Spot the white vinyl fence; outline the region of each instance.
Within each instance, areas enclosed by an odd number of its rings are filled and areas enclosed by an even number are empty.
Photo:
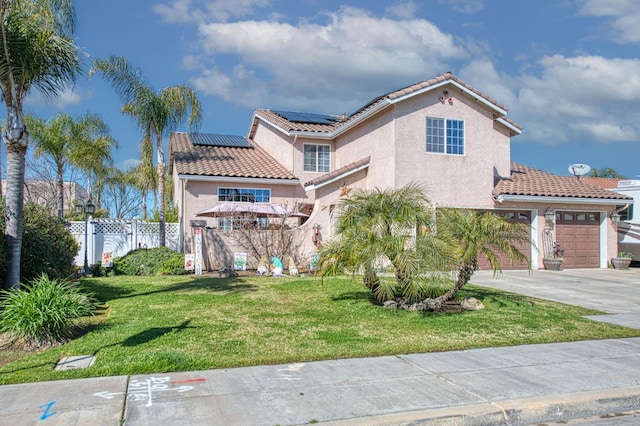
[[[74,263],[80,266],[84,265],[85,253],[85,237],[87,242],[87,261],[89,266],[102,261],[103,253],[110,253],[112,258],[122,256],[137,248],[151,248],[159,246],[159,223],[138,220],[110,219],[88,219],[87,224],[87,231],[85,235],[85,221],[70,221],[70,230],[80,247]],[[179,223],[166,223],[166,247],[181,252],[179,229]]]

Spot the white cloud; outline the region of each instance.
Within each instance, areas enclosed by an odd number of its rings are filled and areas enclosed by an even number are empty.
[[[567,57],[558,55],[543,58],[539,61],[540,71],[539,76],[525,75],[517,78],[512,88],[517,89],[517,99],[511,106],[511,117],[525,126],[525,130],[532,140],[549,145],[555,145],[567,142],[588,141],[602,143],[636,141],[640,139],[640,128],[638,128],[640,105],[640,60],[632,59],[605,58],[600,56],[583,56]]]
[[[269,4],[269,0],[173,0],[166,3],[159,3],[154,6],[153,10],[158,14],[163,17],[166,22],[173,23],[183,23],[213,21],[225,22],[231,18],[250,15],[254,12],[256,8],[264,7]]]
[[[386,13],[396,17],[404,19],[408,19],[414,17],[416,12],[419,10],[419,7],[414,1],[410,0],[409,1],[396,3],[393,5],[386,8]]]
[[[127,171],[133,169],[139,165],[140,163],[140,159],[138,158],[130,158],[119,162],[115,166],[120,170]]]
[[[83,101],[91,97],[90,93],[84,91],[77,87],[67,87],[57,96],[53,98],[48,98],[36,89],[32,89],[26,99],[26,104],[29,108],[52,107],[59,109],[79,104]]]
[[[191,11],[191,0],[175,0],[168,4],[160,3],[153,6],[153,11],[162,16],[166,22],[173,23],[188,23],[195,19],[194,12]]]
[[[347,109],[361,106],[364,98],[368,100],[380,94],[380,87],[386,87],[390,90],[440,74],[450,69],[450,62],[466,57],[467,53],[451,36],[442,32],[433,24],[423,19],[397,20],[375,17],[360,9],[342,8],[336,13],[328,14],[328,21],[323,24],[301,21],[295,25],[270,21],[245,21],[230,23],[209,23],[200,26],[202,49],[212,58],[219,54],[236,55],[243,67],[224,70],[217,66],[203,72],[191,82],[199,90],[249,107],[276,107],[280,104],[323,112],[331,112],[333,108]]]
[[[609,38],[618,43],[636,43],[640,42],[640,25],[637,24],[640,22],[640,3],[636,0],[618,0],[614,1],[608,0],[585,0],[578,14],[584,15],[609,18],[610,20],[607,26],[609,30]]]
[[[472,14],[477,12],[485,8],[484,0],[439,0],[439,3],[444,4],[451,6],[453,10],[461,13],[468,14]]]

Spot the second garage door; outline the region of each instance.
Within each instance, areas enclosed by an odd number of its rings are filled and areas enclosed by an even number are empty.
[[[564,251],[563,260],[562,268],[596,268],[600,267],[600,214],[597,212],[566,212],[556,212],[556,240]]]

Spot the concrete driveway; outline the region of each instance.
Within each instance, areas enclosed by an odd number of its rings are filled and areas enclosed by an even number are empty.
[[[472,276],[471,283],[478,285],[559,302],[598,310],[603,312],[607,315],[588,316],[592,319],[625,326],[640,329],[640,268],[631,268],[627,270],[605,269],[571,269],[559,271],[536,270],[532,271],[505,271],[494,279],[492,271],[478,271]]]

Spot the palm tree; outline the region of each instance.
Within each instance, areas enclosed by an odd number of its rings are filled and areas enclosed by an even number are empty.
[[[478,256],[484,254],[495,274],[502,270],[498,253],[506,253],[511,261],[529,261],[514,244],[526,242],[530,244],[530,237],[527,228],[521,224],[508,222],[502,218],[491,213],[480,213],[475,211],[459,209],[438,209],[437,218],[437,238],[450,245],[454,248],[457,267],[457,277],[453,287],[441,296],[424,302],[430,310],[439,310],[445,302],[452,299],[469,281],[474,272],[478,269]]]
[[[89,177],[104,165],[112,163],[111,149],[118,144],[109,134],[109,128],[98,115],[87,114],[75,120],[69,114],[60,113],[46,122],[38,118],[26,117],[26,122],[35,145],[34,153],[36,157],[44,155],[50,158],[56,167],[56,185],[57,211],[58,217],[64,217],[64,174],[68,165],[80,168]]]
[[[153,143],[149,134],[145,134],[140,146],[141,160],[139,164],[132,170],[131,174],[132,176],[131,183],[136,189],[140,191],[142,197],[141,202],[141,215],[144,220],[148,219],[147,197],[149,193],[154,192],[154,198],[156,195],[153,188],[157,188],[157,174],[153,167]]]
[[[7,288],[17,288],[19,284],[22,241],[23,209],[25,158],[29,142],[29,135],[24,122],[23,103],[25,97],[31,88],[35,87],[48,97],[55,97],[70,83],[74,82],[81,69],[80,50],[73,40],[73,35],[75,24],[75,13],[72,0],[1,0],[0,7],[0,88],[7,111],[7,120],[4,137],[7,148],[7,180],[6,197],[7,213],[5,234],[9,248],[9,263],[4,283]]]
[[[423,277],[426,271],[442,271],[451,259],[449,250],[429,231],[433,225],[432,215],[428,208],[429,202],[422,188],[414,184],[410,184],[402,188],[389,190],[355,191],[352,196],[342,201],[339,207],[342,211],[337,220],[337,236],[319,249],[319,265],[321,274],[336,274],[345,269],[355,272],[362,272],[365,286],[369,288],[377,301],[382,302],[395,298],[397,288],[403,297],[412,301],[416,301],[423,297],[425,289]],[[380,280],[376,270],[390,264],[395,275],[395,285],[390,285]]]
[[[111,84],[124,103],[122,112],[131,116],[145,136],[150,135],[155,141],[157,158],[158,192],[159,198],[160,245],[165,247],[165,215],[166,211],[165,194],[165,180],[166,168],[163,145],[163,137],[186,121],[189,128],[197,127],[201,119],[200,102],[195,92],[187,85],[182,85],[166,87],[156,92],[148,85],[138,68],[134,69],[126,59],[122,57],[111,56],[108,60],[95,59],[90,75],[98,72]]]

